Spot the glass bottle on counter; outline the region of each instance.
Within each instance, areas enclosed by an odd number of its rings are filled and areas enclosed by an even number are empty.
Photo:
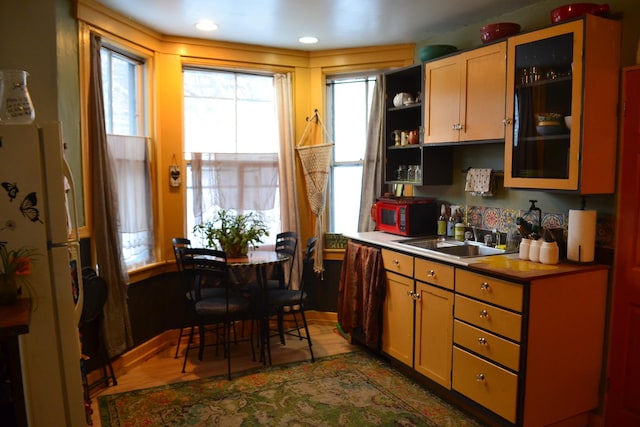
[[[437,235],[440,236],[446,236],[447,232],[447,224],[446,205],[442,203],[441,208],[441,213],[439,219],[438,217],[437,226]]]
[[[455,225],[457,221],[456,214],[457,208],[451,205],[450,210],[450,215],[447,221],[447,236],[453,238],[455,235]]]

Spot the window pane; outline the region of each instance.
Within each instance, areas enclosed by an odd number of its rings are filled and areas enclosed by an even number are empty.
[[[329,230],[333,232],[352,232],[357,231],[359,215],[362,178],[363,161],[365,153],[369,113],[375,82],[375,77],[364,77],[332,81],[328,86],[327,100],[329,110],[327,114],[329,118],[330,130],[335,144],[334,155],[330,177],[330,201],[329,205],[330,217]]]
[[[275,112],[275,102],[272,76],[247,74],[213,70],[184,69],[185,156],[188,161],[192,158],[192,153],[279,153],[279,137]],[[199,198],[203,221],[210,220],[219,209],[224,208],[236,210],[236,206],[217,206],[216,187],[204,180],[213,179],[214,170],[210,160],[208,164],[203,160],[200,178],[202,185],[202,194]],[[269,228],[270,235],[264,239],[264,244],[274,244],[276,234],[281,231],[280,222],[279,191],[276,187],[276,206],[272,209],[259,211]],[[193,238],[192,231],[196,221],[194,211],[194,191],[190,166],[187,178],[187,234]],[[237,179],[226,179],[222,188],[244,185],[238,188],[237,194],[245,194],[251,189],[268,183],[259,182],[242,184],[246,176],[240,173],[242,168],[236,168],[238,172]],[[220,167],[218,172],[231,169]]]
[[[332,201],[333,199],[332,210],[333,224],[332,231],[342,233],[356,231],[358,225],[360,198],[362,179],[362,166],[354,166],[350,167],[334,167],[334,182],[341,184],[333,187]]]
[[[335,151],[335,161],[338,162],[362,159],[365,151],[367,128],[368,115],[367,82],[360,81],[351,83],[341,83],[335,85],[334,98],[334,136],[336,144]]]
[[[150,165],[146,155],[148,141],[144,136],[144,105],[142,96],[144,63],[130,58],[105,46],[101,49],[102,77],[106,129],[108,134],[107,142],[111,156],[118,196],[118,206],[119,228],[122,244],[122,250],[125,263],[129,269],[143,266],[154,261],[154,227],[151,195],[153,191],[149,175]]]

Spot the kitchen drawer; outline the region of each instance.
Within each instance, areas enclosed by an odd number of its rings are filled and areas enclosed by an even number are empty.
[[[440,263],[418,258],[415,258],[415,279],[438,286],[453,290],[454,288],[454,267]]]
[[[414,260],[413,256],[404,254],[386,249],[381,249],[383,264],[385,269],[396,273],[411,277],[413,277],[414,271]]]
[[[521,325],[522,319],[521,315],[478,301],[459,295],[455,295],[454,317],[476,326],[517,341],[521,340]]]
[[[453,353],[453,365],[452,388],[506,419],[515,423],[516,416],[517,394],[518,376],[483,359],[458,348],[454,346]]]
[[[485,331],[474,327],[455,319],[454,324],[454,343],[458,345],[466,348],[501,365],[505,366],[517,372],[519,368],[520,345],[504,339]]]
[[[501,280],[480,274],[474,273],[464,270],[456,269],[455,276],[455,289],[457,293],[461,293],[490,303],[498,305],[517,311],[521,312],[523,304],[523,285]]]

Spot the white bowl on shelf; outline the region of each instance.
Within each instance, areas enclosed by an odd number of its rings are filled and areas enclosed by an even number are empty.
[[[572,120],[572,116],[568,115],[570,116],[564,116],[564,122],[567,129],[571,130]]]

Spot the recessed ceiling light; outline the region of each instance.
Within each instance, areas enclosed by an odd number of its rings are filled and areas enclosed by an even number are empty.
[[[318,42],[318,38],[311,36],[303,36],[298,39],[299,42],[305,44],[313,44]]]
[[[214,31],[218,29],[218,25],[209,20],[201,20],[195,24],[196,28],[203,31]]]

